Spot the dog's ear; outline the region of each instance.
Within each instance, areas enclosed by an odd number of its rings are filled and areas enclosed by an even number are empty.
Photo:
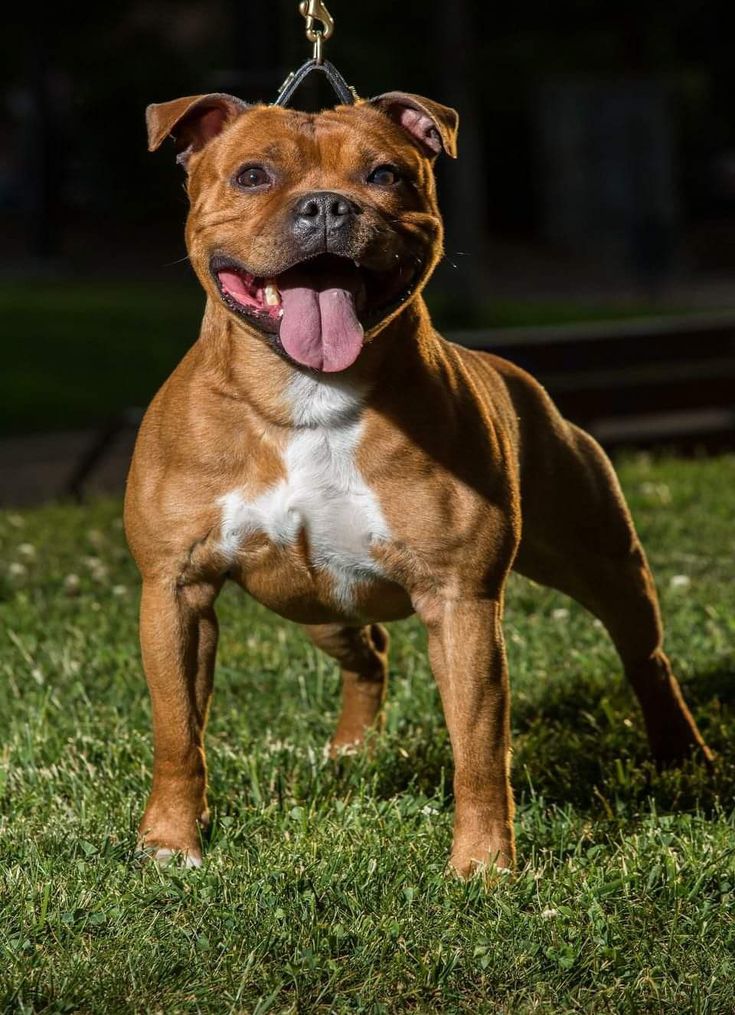
[[[225,126],[249,108],[247,103],[231,95],[220,93],[213,93],[197,96],[189,96],[167,102],[148,105],[146,112],[146,121],[148,133],[148,151],[155,151],[169,136],[174,140],[178,154],[177,161],[186,167],[191,155],[198,151],[222,131]]]
[[[427,155],[432,158],[443,152],[453,158],[457,158],[457,138],[459,115],[454,109],[423,97],[401,92],[388,92],[368,101],[371,105],[381,110],[404,129]]]

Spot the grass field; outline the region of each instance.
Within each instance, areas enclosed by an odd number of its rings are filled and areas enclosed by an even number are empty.
[[[659,581],[672,657],[702,730],[720,757],[714,775],[693,767],[657,775],[649,763],[640,718],[603,633],[575,604],[518,578],[511,585],[506,629],[511,668],[519,870],[494,884],[460,883],[443,873],[451,836],[451,758],[420,628],[415,622],[393,625],[392,684],[386,731],[372,756],[327,762],[322,750],[335,720],[338,675],[295,629],[228,588],[221,599],[222,640],[209,742],[214,823],[203,870],[160,869],[135,858],[135,828],[146,794],[150,766],[149,707],[136,650],[137,578],[123,545],[117,502],[0,515],[0,652],[2,768],[0,774],[0,996],[10,1012],[469,1012],[735,1012],[735,528],[735,458],[684,463],[640,458],[625,461],[621,473]]]
[[[130,407],[145,407],[161,383],[197,336],[205,298],[193,278],[189,284],[116,282],[46,282],[35,280],[30,284],[0,283],[0,317],[6,339],[0,376],[0,436],[93,426]],[[635,304],[619,306],[527,301],[495,301],[479,312],[475,325],[500,326],[562,323],[573,320],[631,316],[663,311],[650,305]],[[452,312],[440,292],[432,299],[439,323],[452,323]]]
[[[187,286],[123,283],[34,282],[30,285],[0,284],[0,316],[7,339],[0,382],[0,401],[3,407],[0,435],[90,427],[129,407],[145,407],[166,376],[196,338],[204,301],[195,285]]]

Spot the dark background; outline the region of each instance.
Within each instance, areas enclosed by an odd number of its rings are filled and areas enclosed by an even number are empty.
[[[526,325],[719,310],[735,307],[735,130],[731,113],[735,70],[725,2],[564,0],[507,4],[331,0],[337,30],[326,53],[364,97],[395,89],[420,92],[457,107],[461,113],[460,159],[439,167],[441,197],[447,220],[447,257],[431,289],[431,305],[442,328]],[[122,0],[114,5],[81,3],[17,9],[5,23],[0,42],[0,331],[5,367],[0,387],[1,437],[95,426],[126,406],[142,406],[196,335],[201,298],[184,259],[182,229],[187,204],[172,149],[147,154],[143,111],[149,102],[215,90],[271,101],[286,74],[310,54],[296,2],[161,2]],[[318,105],[321,96],[311,90],[300,101]]]

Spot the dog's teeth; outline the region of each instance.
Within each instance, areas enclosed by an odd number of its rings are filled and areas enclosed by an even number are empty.
[[[264,288],[264,299],[267,306],[278,306],[281,301],[279,291],[275,283],[268,283]]]

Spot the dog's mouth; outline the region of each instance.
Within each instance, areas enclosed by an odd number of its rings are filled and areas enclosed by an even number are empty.
[[[341,371],[352,365],[361,352],[365,331],[378,324],[411,296],[421,272],[421,262],[415,260],[411,265],[398,262],[391,271],[373,271],[348,258],[331,254],[323,254],[298,263],[280,274],[270,277],[255,276],[234,259],[215,254],[210,263],[210,270],[223,301],[230,310],[245,318],[271,339],[277,350],[303,366],[325,372]]]

